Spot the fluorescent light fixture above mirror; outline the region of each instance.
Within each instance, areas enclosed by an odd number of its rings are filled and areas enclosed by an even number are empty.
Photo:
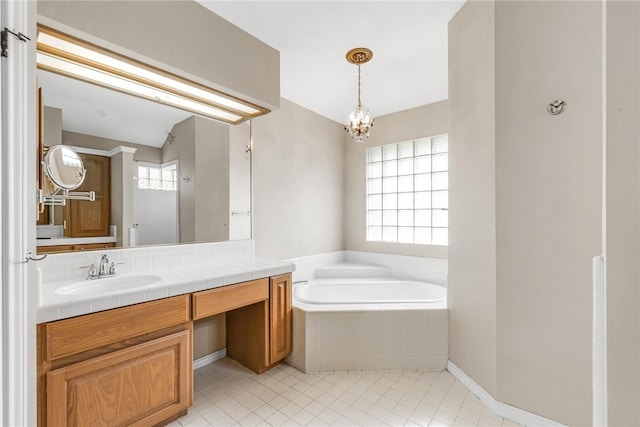
[[[50,28],[39,25],[37,43],[37,67],[42,69],[165,104],[231,124],[238,124],[248,119],[268,113],[268,110],[237,98],[123,56],[59,32]]]

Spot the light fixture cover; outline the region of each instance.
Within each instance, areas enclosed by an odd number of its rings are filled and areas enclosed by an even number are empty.
[[[121,55],[65,34],[45,26],[38,25],[37,52],[37,64],[38,68],[162,103],[200,115],[233,124],[240,123],[248,119],[268,113],[267,109],[257,106],[251,103]]]

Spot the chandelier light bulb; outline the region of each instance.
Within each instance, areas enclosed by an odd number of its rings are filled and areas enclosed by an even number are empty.
[[[356,48],[349,51],[346,56],[348,62],[358,65],[358,91],[357,104],[355,110],[351,112],[344,127],[347,133],[358,143],[363,143],[365,139],[369,136],[370,130],[374,123],[374,119],[369,112],[368,108],[363,106],[361,102],[361,80],[360,65],[367,62],[372,58],[372,54],[371,50],[364,48]]]
[[[369,137],[370,129],[373,125],[374,118],[369,113],[369,109],[359,104],[354,111],[350,113],[347,123],[345,125],[345,129],[354,140],[359,143],[363,143],[365,138]]]

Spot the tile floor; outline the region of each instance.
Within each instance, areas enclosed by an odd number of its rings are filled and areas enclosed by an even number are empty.
[[[495,415],[448,372],[393,371],[389,372],[344,372],[313,374],[305,374],[286,364],[280,365],[258,376],[231,359],[225,358],[194,371],[194,405],[185,416],[170,424],[169,427],[230,426],[420,426],[515,426],[519,425]]]

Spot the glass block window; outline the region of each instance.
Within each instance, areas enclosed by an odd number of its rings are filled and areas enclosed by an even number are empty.
[[[366,239],[370,241],[439,245],[448,245],[448,135],[442,135],[368,148],[366,174],[367,178]]]
[[[142,166],[138,166],[138,188],[143,189],[173,191],[177,191],[177,170],[176,163],[165,167]]]

